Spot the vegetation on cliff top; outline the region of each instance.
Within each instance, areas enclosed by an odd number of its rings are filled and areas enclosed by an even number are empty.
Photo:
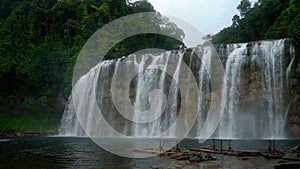
[[[0,129],[40,129],[39,124],[46,122],[53,123],[53,118],[59,121],[70,92],[71,86],[71,80],[75,61],[79,52],[86,41],[93,33],[107,23],[120,17],[139,12],[154,12],[153,6],[145,0],[132,2],[128,0],[17,0],[2,0],[0,3],[0,108]],[[129,38],[119,43],[108,53],[107,58],[114,58],[126,55],[141,49],[158,47],[166,49],[176,49],[180,47],[181,43],[172,39],[158,35],[144,34]],[[181,36],[184,36],[183,32],[176,27],[170,28]],[[34,119],[47,119],[45,120],[28,120],[31,116]],[[157,13],[157,19],[163,20]]]
[[[237,8],[241,13],[238,15],[234,15],[232,19],[232,26],[225,28],[218,33],[212,37],[212,42],[216,44],[217,43],[228,43],[247,42],[266,39],[292,38],[299,42],[300,34],[300,1],[296,0],[258,0],[253,6],[249,0],[242,0],[240,4]]]

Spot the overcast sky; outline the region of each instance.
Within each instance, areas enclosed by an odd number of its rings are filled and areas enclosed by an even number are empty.
[[[171,15],[177,17],[186,21],[190,23],[196,27],[204,34],[214,34],[218,32],[224,28],[231,25],[233,16],[239,13],[236,8],[241,0],[148,0],[154,7],[158,11],[163,14]],[[253,3],[258,0],[251,0]]]

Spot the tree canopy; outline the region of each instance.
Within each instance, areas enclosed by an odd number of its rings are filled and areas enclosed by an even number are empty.
[[[299,24],[300,11],[299,10],[299,1],[295,0],[258,0],[252,7],[249,0],[242,0],[237,8],[241,13],[238,15],[234,15],[232,21],[232,26],[225,28],[215,35],[213,36],[212,41],[214,43],[228,43],[247,42],[251,41],[267,39],[284,38],[288,38],[288,37],[296,39],[299,37],[298,29],[296,29],[297,24]]]
[[[154,8],[148,1],[144,0],[132,2],[128,0],[30,0],[2,0],[0,3],[0,103],[1,109],[0,113],[7,113],[15,115],[20,115],[24,113],[43,114],[56,114],[60,116],[66,100],[70,93],[73,68],[78,54],[88,38],[97,30],[111,21],[130,14],[141,12],[154,12]],[[137,36],[131,37],[117,44],[107,55],[106,59],[118,58],[144,48],[153,48],[157,47],[165,49],[178,49],[182,44],[176,40],[160,35],[143,34]],[[172,25],[160,31],[173,31],[181,37],[185,36],[178,27]],[[163,20],[157,12],[157,19]]]

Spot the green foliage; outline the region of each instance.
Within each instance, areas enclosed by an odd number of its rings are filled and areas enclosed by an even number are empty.
[[[0,120],[1,124],[0,126],[0,130],[12,130],[23,131],[27,130],[44,131],[55,130],[58,128],[60,120],[56,117],[46,117],[28,116],[29,115],[25,116],[12,117],[9,115],[4,114],[0,114]]]
[[[71,91],[71,80],[74,66],[79,52],[87,40],[93,33],[104,25],[113,20],[131,14],[141,12],[150,12],[154,11],[153,7],[148,1],[144,0],[132,2],[124,0],[87,0],[83,1],[79,0],[17,0],[13,1],[7,0],[0,1],[0,103],[1,109],[0,114],[7,114],[0,117],[0,126],[6,128],[10,128],[14,122],[21,125],[12,128],[30,128],[29,124],[33,124],[36,121],[30,121],[30,117],[38,116],[43,117],[59,117],[63,111],[64,105]],[[183,47],[181,43],[173,39],[160,35],[143,34],[128,38],[121,42],[115,45],[113,49],[107,54],[106,59],[116,58],[133,53],[140,49],[149,48],[177,49]],[[176,26],[168,22],[157,13],[155,18],[157,23],[153,26],[161,31],[168,31],[182,39],[185,34]],[[23,117],[21,118],[12,118],[11,123],[8,116]],[[158,24],[163,24],[168,25],[164,28],[160,28]],[[142,23],[136,23],[140,24],[141,28],[147,26]],[[28,119],[22,118],[28,115]]]
[[[184,31],[177,27],[177,25],[169,21],[169,19],[163,17],[157,13],[153,15],[145,16],[146,17],[150,17],[151,22],[142,20],[137,18],[131,17],[129,22],[136,26],[129,28],[123,24],[117,27],[124,27],[125,32],[123,32],[116,30],[113,32],[120,32],[120,34],[113,36],[119,36],[126,35],[128,31],[136,31],[132,29],[145,30],[151,30],[156,31],[162,34],[141,34],[130,37],[120,42],[113,47],[108,53],[105,57],[105,59],[110,59],[117,58],[121,56],[125,56],[133,53],[140,50],[148,48],[158,48],[168,50],[184,50],[185,48],[184,44],[178,40],[182,40],[184,37]],[[177,40],[164,35],[163,34],[169,35],[173,35]],[[117,39],[112,37],[111,39]],[[108,39],[104,41],[110,41]]]
[[[250,9],[251,7],[251,2],[248,0],[242,0],[238,6],[237,8],[240,12],[241,16],[244,17]]]
[[[133,13],[146,12],[150,12],[154,11],[154,9],[152,5],[146,0],[140,0],[142,1],[138,1],[132,2],[134,3],[129,2],[129,10]]]
[[[288,7],[283,11],[274,24],[275,25],[272,25],[266,34],[266,38],[279,38],[290,37],[294,39],[299,43],[300,41],[300,2],[296,0],[291,0]]]
[[[286,18],[280,18],[280,15],[287,9],[289,4],[289,0],[258,0],[251,9],[247,0],[242,0],[238,8],[240,12],[240,16],[236,15],[232,18],[233,22],[232,26],[226,28],[221,31],[217,34],[213,36],[212,43],[225,43],[246,42],[260,40],[267,38],[278,38],[277,34],[278,32],[277,28],[272,30],[269,29],[274,25],[274,23],[280,20],[287,22]],[[285,36],[283,37],[290,37],[283,32],[287,32],[286,24],[281,31]]]

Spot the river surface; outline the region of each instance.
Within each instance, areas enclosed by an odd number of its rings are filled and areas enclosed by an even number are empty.
[[[126,169],[149,168],[232,168],[273,168],[274,164],[278,163],[278,160],[266,160],[261,157],[251,157],[247,160],[237,157],[232,157],[220,155],[214,155],[218,160],[201,163],[191,163],[188,161],[179,161],[166,157],[155,156],[153,157],[138,159],[134,159],[117,156],[106,151],[93,142],[91,139],[87,138],[53,137],[30,137],[26,138],[0,138],[0,168],[6,169],[11,168],[46,168],[91,168]],[[266,150],[268,147],[268,141],[265,140],[245,141],[236,140],[231,142],[232,148],[236,150]],[[212,142],[211,140],[199,145],[198,140],[186,139],[179,144],[181,149],[187,149],[191,147],[212,147]],[[280,150],[286,150],[300,144],[300,140],[282,140],[280,141],[276,141],[276,148]],[[135,147],[127,147],[115,145],[115,147],[121,150]],[[109,138],[104,139],[107,144],[113,143],[113,139]],[[225,150],[228,146],[227,141],[223,141],[223,146]],[[143,144],[135,144],[136,148],[143,148]],[[156,142],[159,147],[159,140],[152,140]],[[217,146],[219,146],[220,142],[216,141]]]

